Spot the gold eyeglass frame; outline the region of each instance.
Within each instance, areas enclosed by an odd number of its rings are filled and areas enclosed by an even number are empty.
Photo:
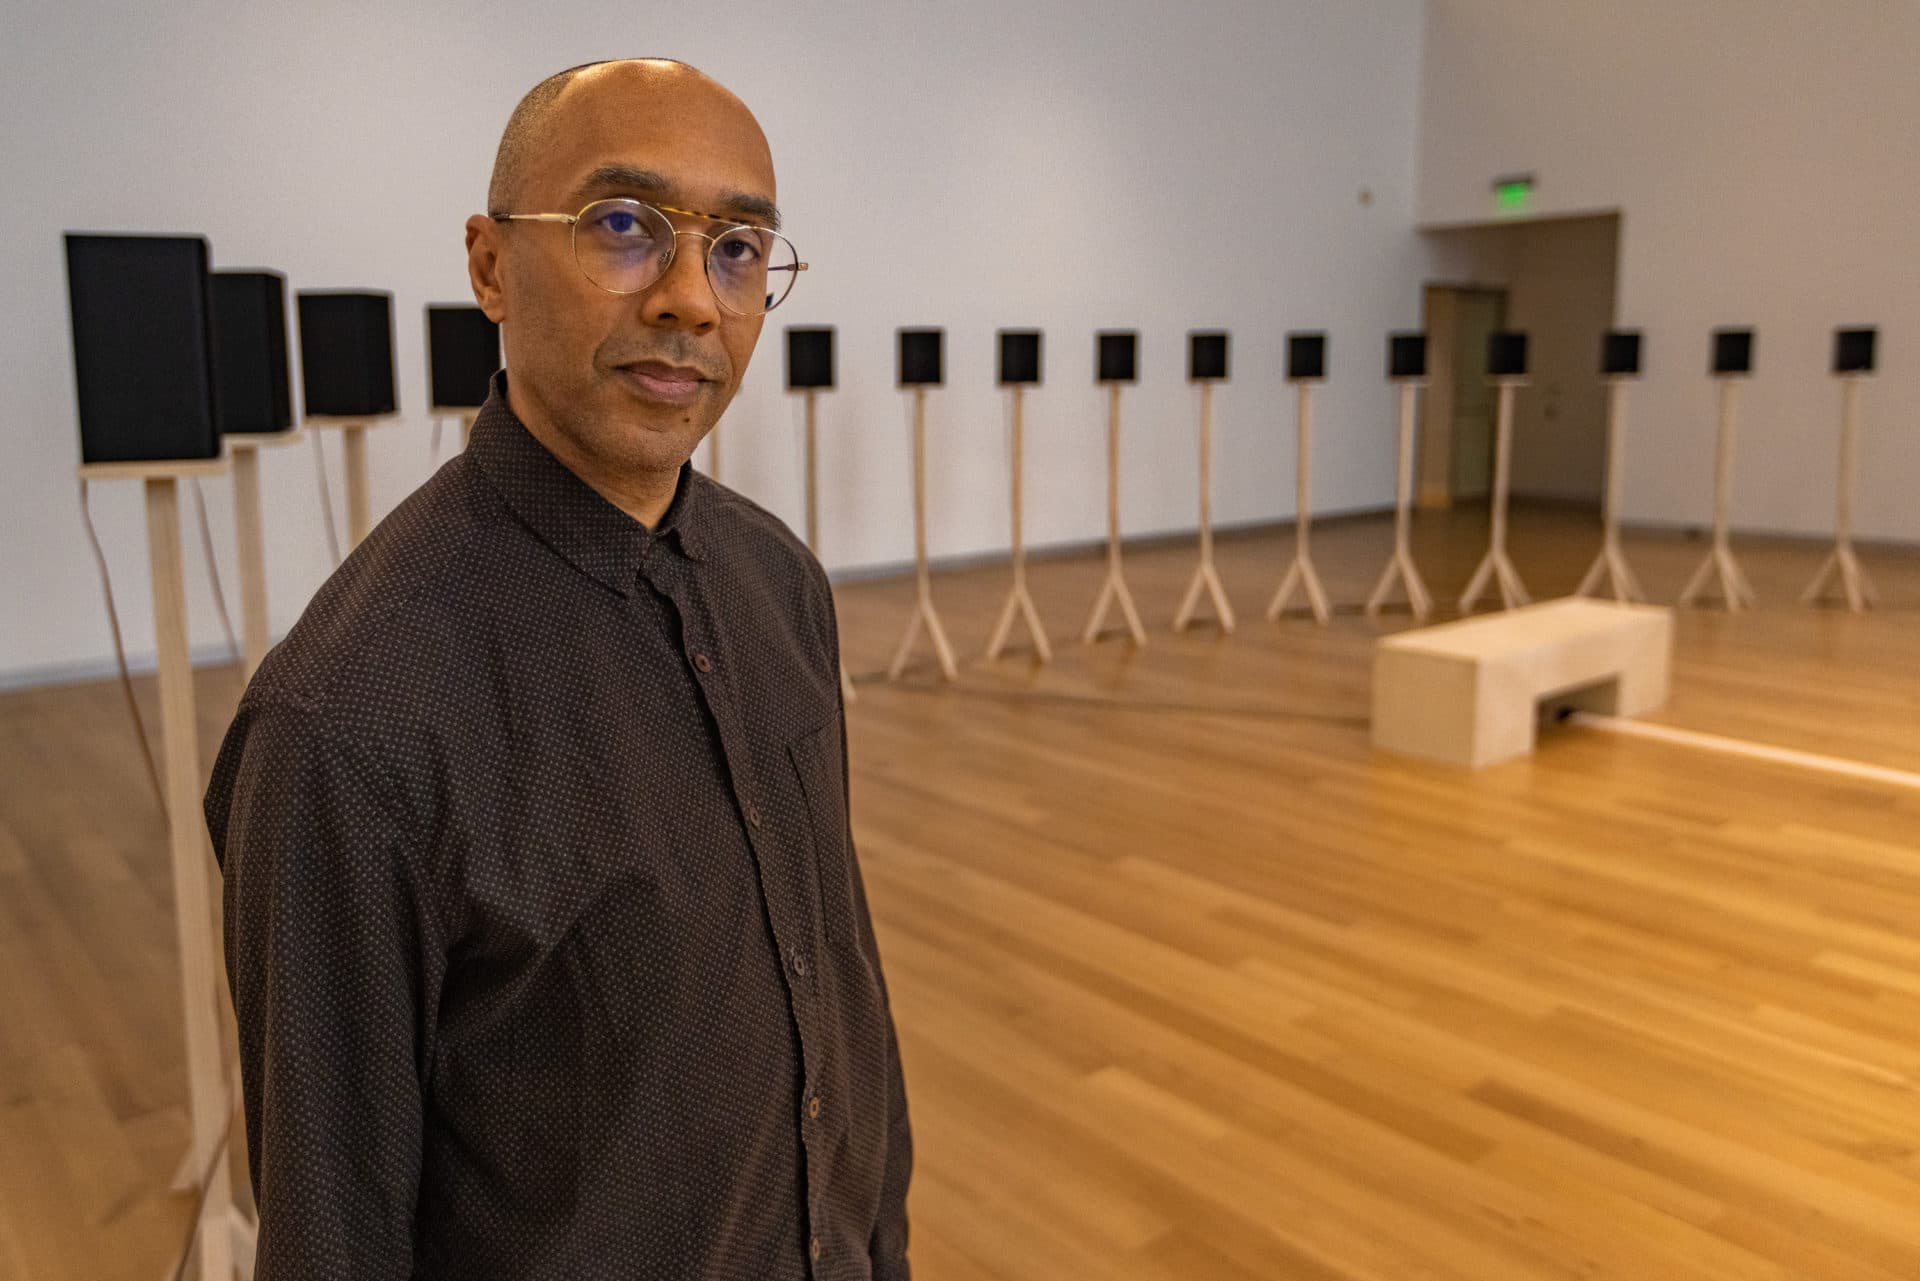
[[[713,214],[646,202],[628,197],[610,197],[591,201],[576,214],[548,213],[511,213],[489,212],[488,217],[497,222],[521,221],[565,224],[570,227],[570,247],[577,267],[595,287],[617,296],[629,296],[643,292],[665,277],[674,262],[680,235],[693,235],[709,242],[703,258],[703,269],[716,302],[730,313],[745,317],[764,316],[779,306],[790,295],[800,273],[809,269],[809,264],[799,259],[797,249],[790,239],[775,229]],[[593,208],[610,204],[631,206],[660,213],[673,234],[673,244],[663,253],[659,275],[639,289],[625,291],[609,289],[588,274],[578,255],[577,230],[586,213]],[[727,304],[711,278],[711,253],[722,237],[737,229],[755,230],[781,239],[792,251],[795,261],[792,267],[769,267],[768,271],[792,271],[795,277],[773,305],[758,312],[744,312]],[[725,225],[720,236],[673,227],[671,220],[664,217],[667,212]]]

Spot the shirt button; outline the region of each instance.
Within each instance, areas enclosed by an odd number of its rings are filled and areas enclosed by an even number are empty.
[[[793,948],[790,953],[791,968],[796,975],[803,977],[807,975],[809,967],[806,957],[798,948]]]
[[[713,668],[713,663],[705,653],[696,653],[693,660],[696,668],[703,674],[710,673]]]
[[[809,1101],[807,1110],[809,1118],[813,1119],[817,1119],[821,1112],[821,1101],[818,1095],[814,1095]]]
[[[750,825],[757,829],[762,825],[762,816],[756,805],[750,803],[746,808],[746,816]]]
[[[817,1235],[811,1238],[809,1248],[810,1257],[815,1261],[819,1260],[821,1253],[821,1244]]]

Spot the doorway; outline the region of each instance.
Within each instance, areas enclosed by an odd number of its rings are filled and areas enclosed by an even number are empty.
[[[1485,500],[1491,491],[1494,457],[1495,398],[1493,386],[1484,374],[1489,337],[1504,327],[1508,300],[1504,291],[1470,288],[1455,290],[1452,340],[1449,345],[1454,389],[1452,419],[1452,492],[1456,500]]]
[[[1430,507],[1485,500],[1490,494],[1493,470],[1495,397],[1484,370],[1489,335],[1505,327],[1508,304],[1506,290],[1482,286],[1431,284],[1425,288],[1424,323],[1429,336],[1432,363],[1421,473],[1421,503]]]
[[[1616,211],[1425,230],[1432,278],[1424,293],[1424,320],[1430,336],[1430,386],[1419,474],[1419,500],[1425,508],[1485,500],[1490,489],[1496,399],[1485,375],[1486,335],[1496,329],[1515,329],[1529,334],[1529,379],[1515,397],[1511,492],[1516,499],[1597,509],[1604,483],[1606,394],[1597,366],[1602,333],[1614,323],[1622,222]]]

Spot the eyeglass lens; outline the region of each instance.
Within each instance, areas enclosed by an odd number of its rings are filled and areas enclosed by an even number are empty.
[[[573,230],[574,252],[580,268],[594,284],[611,292],[624,294],[642,291],[660,278],[676,241],[674,228],[662,212],[640,202],[622,199],[597,202],[584,210]],[[758,314],[774,308],[793,287],[797,263],[794,247],[780,234],[754,227],[731,227],[706,246],[706,271],[717,298],[732,311],[747,315]]]

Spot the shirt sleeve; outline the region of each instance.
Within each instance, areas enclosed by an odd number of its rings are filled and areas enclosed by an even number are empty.
[[[424,1083],[431,1060],[432,1018],[445,965],[417,854],[381,792],[382,781],[370,763],[314,712],[288,704],[250,702],[243,705],[221,747],[206,800],[206,820],[224,873],[226,962],[238,1026],[249,1162],[259,1214],[255,1281],[404,1281],[413,1271],[414,1219],[420,1173]]]

